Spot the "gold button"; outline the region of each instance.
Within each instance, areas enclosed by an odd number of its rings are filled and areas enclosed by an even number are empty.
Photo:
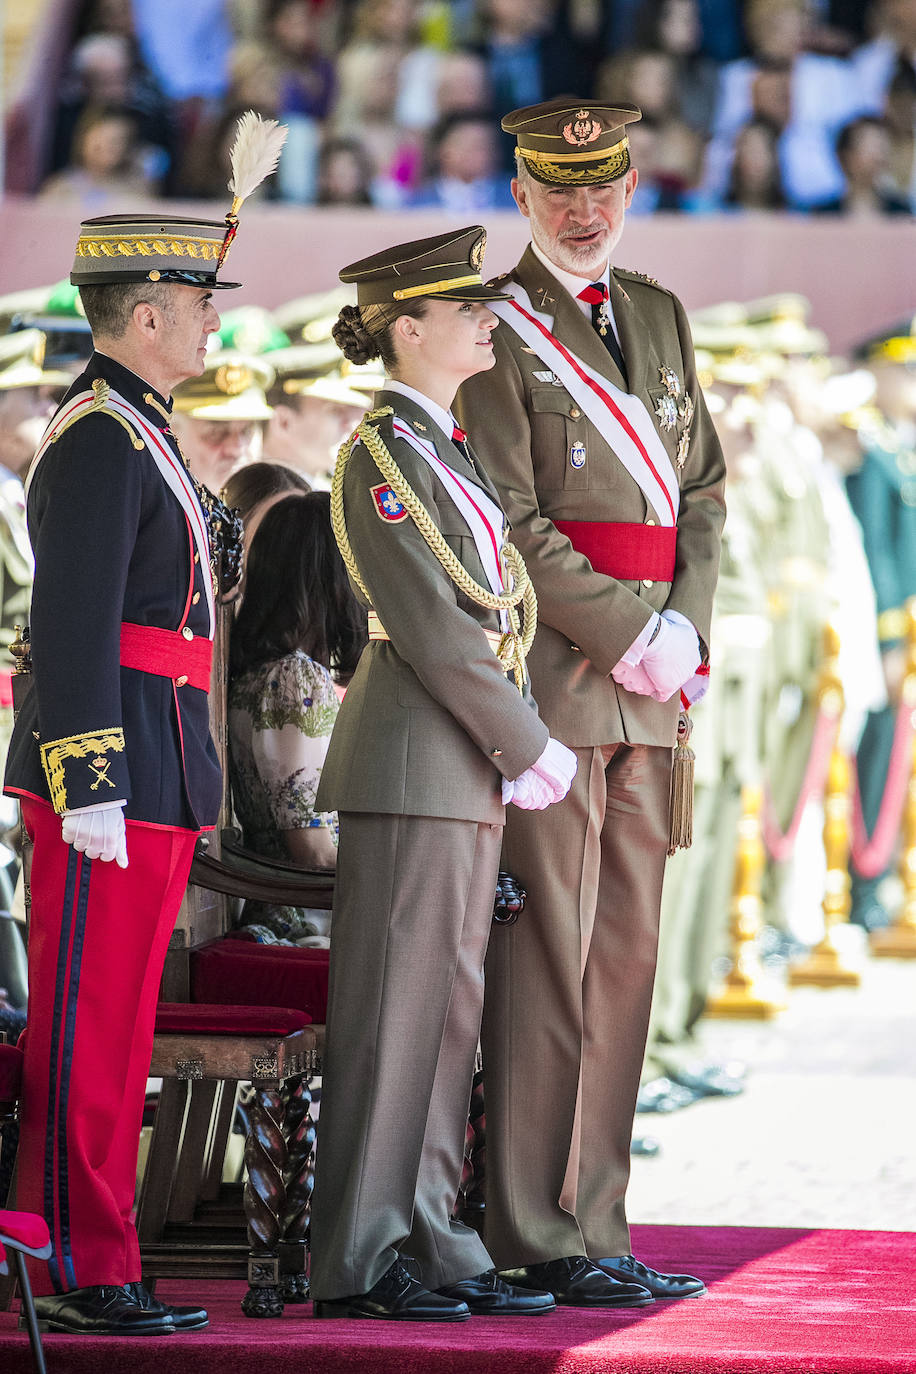
[[[576,419],[580,419],[582,413],[580,409],[576,407],[572,407],[569,412],[570,418]]]
[[[502,750],[497,748],[493,748],[490,752],[490,756],[494,758],[501,757],[502,755]]]
[[[197,590],[192,597],[192,604],[196,604],[200,601],[201,593]]]
[[[646,526],[656,526],[656,521],[651,518],[647,518],[645,522]]]
[[[188,680],[188,676],[182,675],[175,680],[175,685],[178,687],[182,687],[187,684]]]
[[[194,557],[194,563],[198,565],[200,557],[199,553],[195,552]]]
[[[576,652],[582,652],[579,646],[571,642],[570,641],[569,647],[571,651]]]
[[[654,585],[653,580],[647,579],[642,579],[642,586],[647,589],[651,589]]]
[[[191,641],[194,637],[193,632],[188,626],[184,626],[181,631],[182,635],[186,640]]]

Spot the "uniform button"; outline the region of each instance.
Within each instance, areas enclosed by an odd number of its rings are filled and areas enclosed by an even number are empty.
[[[201,593],[197,590],[192,597],[192,604],[196,604],[200,601]]]
[[[582,413],[580,409],[576,407],[572,407],[569,412],[570,418],[576,419],[576,420],[580,418]]]
[[[193,640],[194,636],[193,632],[188,626],[184,626],[181,631],[182,635],[185,639],[189,641]]]
[[[646,526],[656,526],[656,521],[651,518],[647,518],[645,522]]]
[[[576,652],[582,652],[579,646],[571,642],[570,641],[569,647],[571,651]]]
[[[194,557],[194,563],[197,564],[199,563],[200,559],[199,553],[195,552]]]
[[[494,758],[501,757],[503,751],[498,748],[493,748],[490,752],[490,756]]]
[[[188,677],[184,675],[178,677],[175,681],[175,685],[178,687],[182,687],[188,683]]]
[[[654,585],[653,580],[649,579],[642,579],[642,586],[646,589],[651,589]]]

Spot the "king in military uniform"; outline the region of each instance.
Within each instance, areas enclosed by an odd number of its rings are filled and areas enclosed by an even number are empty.
[[[53,417],[31,467],[26,513],[36,564],[31,619],[33,685],[16,721],[5,779],[5,791],[18,796],[32,845],[29,989],[18,1187],[18,1205],[46,1216],[54,1248],[47,1267],[34,1272],[39,1316],[54,1330],[72,1333],[160,1334],[207,1325],[206,1311],[164,1307],[142,1286],[139,1248],[132,1218],[138,1145],[160,975],[198,834],[216,822],[223,785],[209,730],[208,699],[214,627],[210,532],[201,493],[184,465],[169,425],[172,387],[202,371],[208,335],[220,325],[211,293],[234,284],[217,278],[236,225],[233,213],[223,222],[118,215],[87,221],[81,227],[71,279],[79,288],[96,349]]]
[[[699,388],[686,314],[676,296],[656,282],[611,264],[637,182],[626,132],[640,111],[562,98],[508,114],[502,127],[517,137],[515,200],[530,224],[532,241],[516,267],[497,283],[512,299],[492,304],[504,323],[494,336],[497,366],[466,381],[458,396],[459,415],[498,488],[537,593],[542,627],[529,659],[533,692],[550,731],[575,748],[580,765],[566,801],[541,815],[508,812],[503,862],[530,893],[522,923],[496,931],[490,943],[482,1040],[487,1124],[486,1244],[507,1280],[550,1290],[561,1304],[614,1307],[702,1293],[700,1279],[659,1274],[632,1257],[625,1210],[631,1132],[651,999],[669,821],[672,760],[680,711],[702,691],[724,512],[722,455]]]

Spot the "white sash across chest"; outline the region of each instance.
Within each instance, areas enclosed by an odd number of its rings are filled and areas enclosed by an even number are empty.
[[[173,451],[159,431],[132,405],[112,389],[105,405],[122,417],[138,432],[164,480],[182,507],[189,523],[200,563],[208,611],[208,638],[213,639],[215,622],[213,590],[210,574],[210,549],[208,525],[190,477],[179,456]],[[96,396],[91,390],[74,396],[53,418],[33,459],[25,485],[26,495],[42,458],[50,445],[65,426],[83,410],[92,407],[98,408]]]
[[[549,329],[550,318],[536,311],[524,289],[518,283],[508,282],[502,287],[513,299],[506,301],[491,301],[487,304],[549,368],[562,383],[582,411],[602,435],[628,473],[638,485],[663,526],[676,525],[679,506],[679,488],[676,473],[649,410],[638,397],[623,391],[571,352]]]

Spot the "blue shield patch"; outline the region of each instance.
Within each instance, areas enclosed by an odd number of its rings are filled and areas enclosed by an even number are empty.
[[[380,484],[370,488],[379,517],[387,522],[396,523],[408,518],[407,511],[389,484]]]

